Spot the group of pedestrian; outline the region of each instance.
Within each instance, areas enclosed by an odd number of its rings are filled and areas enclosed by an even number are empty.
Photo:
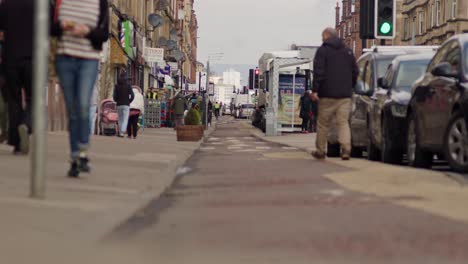
[[[302,123],[301,132],[304,133],[312,133],[316,132],[316,127],[317,106],[317,102],[313,100],[312,101],[311,94],[312,92],[310,90],[306,90],[303,96],[301,96],[300,101],[300,116],[302,119]]]

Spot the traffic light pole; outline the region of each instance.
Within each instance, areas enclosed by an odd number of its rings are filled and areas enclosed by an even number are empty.
[[[33,122],[33,144],[31,160],[31,174],[30,197],[38,199],[45,199],[46,163],[46,142],[45,89],[44,90],[47,80],[47,75],[48,53],[49,48],[48,44],[49,28],[49,0],[36,0],[35,9],[34,59],[33,60]]]

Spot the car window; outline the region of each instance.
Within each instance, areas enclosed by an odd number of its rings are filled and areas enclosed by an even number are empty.
[[[447,53],[449,49],[449,47],[452,42],[445,44],[444,46],[440,48],[434,56],[427,69],[427,72],[431,72],[435,66],[436,66],[442,62],[446,56]]]
[[[366,64],[363,81],[364,83],[364,89],[365,91],[369,91],[373,89],[374,87],[374,83],[372,77],[372,67],[373,65],[371,61],[368,61],[370,62]]]
[[[254,105],[250,104],[244,104],[243,103],[242,108],[254,108]]]
[[[397,89],[410,90],[414,82],[425,73],[429,60],[417,60],[415,61],[406,61],[400,62],[400,67],[399,65],[398,73],[396,77],[395,86]]]
[[[460,72],[460,68],[461,64],[460,65],[461,57],[461,50],[458,41],[452,41],[448,46],[447,53],[445,58],[442,62],[447,62],[451,64],[452,66],[452,73],[457,74],[461,73]]]
[[[391,63],[388,67],[387,71],[384,77],[387,81],[388,85],[391,87],[392,85],[394,73],[394,65],[392,64]]]
[[[384,77],[390,64],[391,64],[393,59],[391,58],[387,59],[381,59],[377,60],[377,74],[378,72],[377,78]]]
[[[359,86],[363,88],[360,90],[364,90],[364,77],[365,69],[367,61],[366,59],[362,59],[358,61],[358,63],[359,73],[356,86]]]

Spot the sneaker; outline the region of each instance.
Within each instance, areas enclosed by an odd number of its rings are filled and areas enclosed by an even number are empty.
[[[73,178],[78,178],[80,171],[78,167],[78,161],[74,160],[76,161],[72,161],[71,164],[70,170],[68,172],[68,177]]]
[[[313,151],[311,154],[315,159],[320,160],[325,160],[325,154],[321,153],[317,151]]]
[[[28,154],[29,150],[29,140],[28,127],[25,125],[23,124],[18,127],[18,131],[20,140],[19,150],[21,153],[22,154]]]
[[[343,161],[347,161],[350,160],[350,154],[346,152],[344,152],[343,154],[342,152],[341,158]]]
[[[90,173],[91,169],[89,165],[89,159],[86,157],[81,157],[79,160],[78,167],[79,172]]]

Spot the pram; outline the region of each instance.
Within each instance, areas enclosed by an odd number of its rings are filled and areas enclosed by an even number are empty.
[[[110,99],[106,99],[101,102],[101,105],[99,113],[99,134],[102,135],[111,136],[115,136],[118,130],[118,115],[116,102]]]

